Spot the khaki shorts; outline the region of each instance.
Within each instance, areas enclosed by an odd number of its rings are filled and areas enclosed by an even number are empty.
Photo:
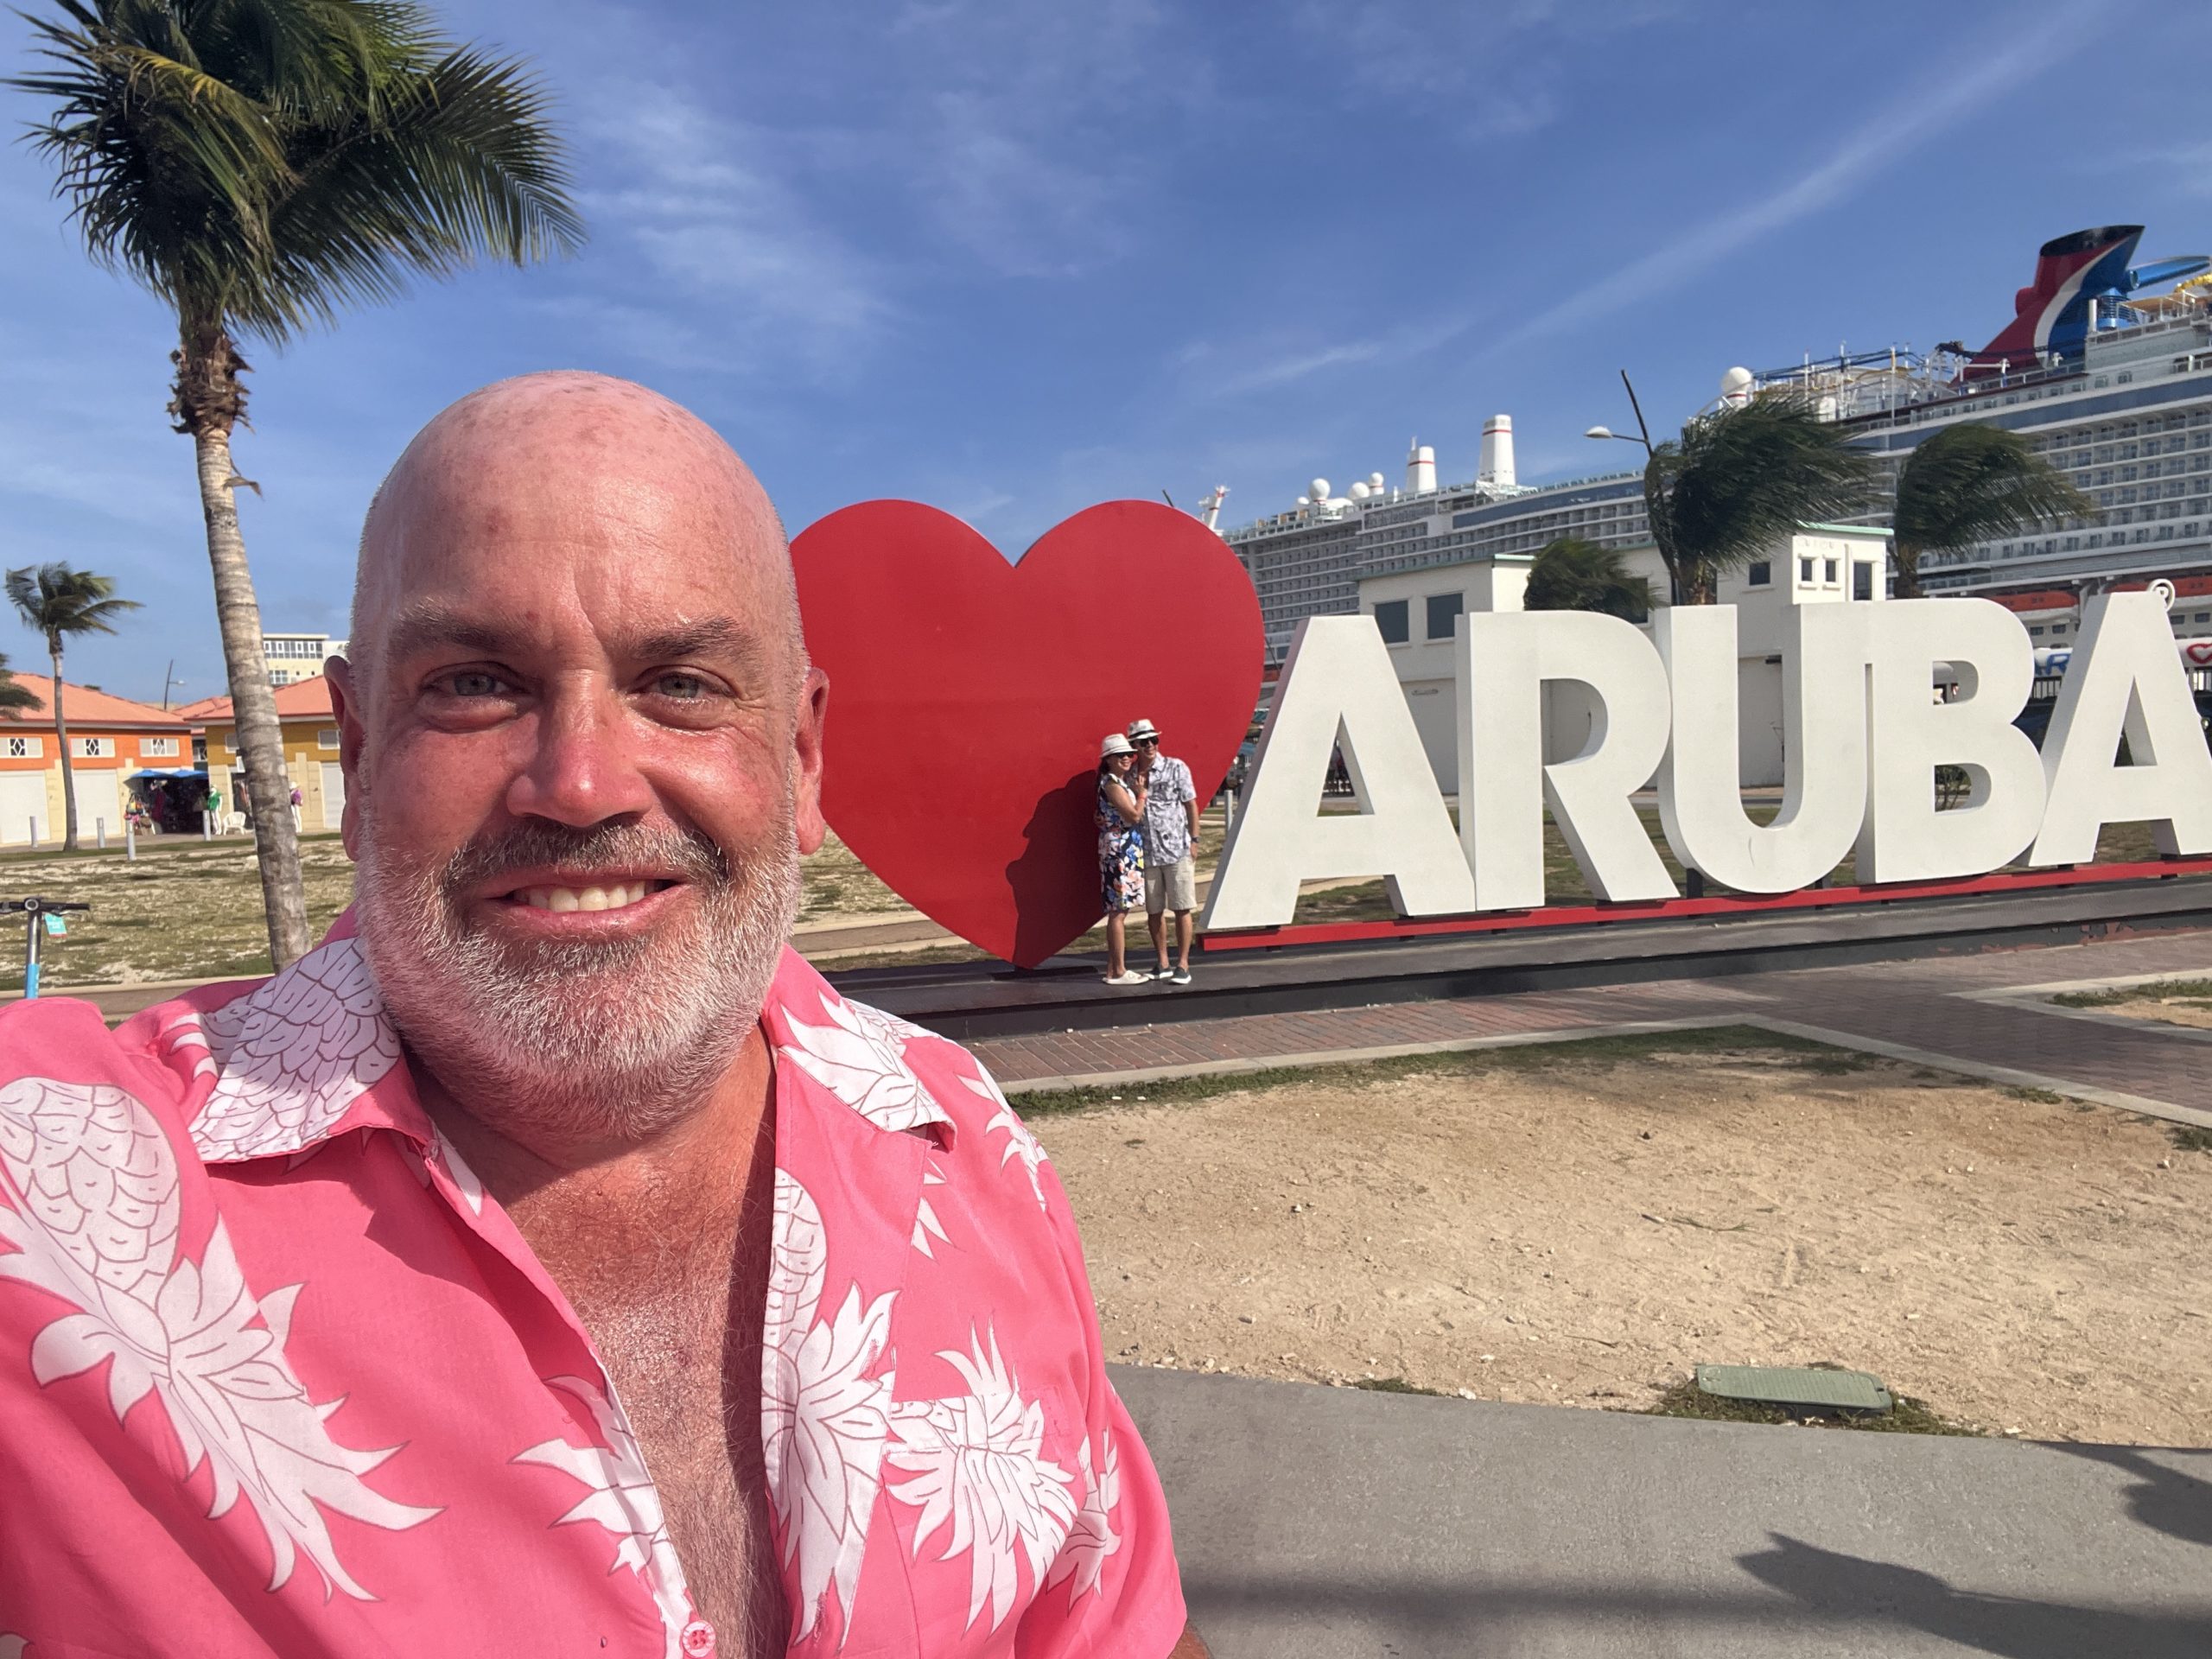
[[[1196,910],[1194,867],[1192,859],[1188,855],[1171,866],[1147,866],[1145,870],[1146,906],[1147,914],[1157,915],[1167,911],[1185,912]]]

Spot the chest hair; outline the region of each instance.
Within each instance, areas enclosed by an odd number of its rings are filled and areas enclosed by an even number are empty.
[[[538,1241],[551,1217],[544,1195],[523,1229],[594,1342],[647,1461],[695,1606],[716,1628],[718,1659],[764,1659],[784,1652],[785,1611],[768,1522],[760,1422],[761,1336],[771,1219],[768,1203],[746,1204],[740,1216],[691,1214],[692,1227],[622,1228],[619,1248],[577,1249],[573,1230]]]

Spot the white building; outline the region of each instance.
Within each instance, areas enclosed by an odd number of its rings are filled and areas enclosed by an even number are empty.
[[[263,655],[272,686],[281,686],[321,676],[327,657],[345,654],[347,640],[333,639],[324,632],[264,632],[262,639]]]
[[[1746,786],[1777,785],[1783,780],[1781,658],[1783,606],[1873,601],[1886,599],[1887,533],[1878,528],[1821,524],[1805,527],[1791,537],[1789,545],[1721,579],[1718,601],[1738,608],[1740,778]],[[1452,645],[1463,613],[1522,610],[1532,555],[1501,552],[1460,563],[1369,577],[1358,582],[1358,609],[1374,617],[1392,658],[1433,771],[1446,793],[1458,791],[1455,686]],[[1581,751],[1589,735],[1594,709],[1586,691],[1574,681],[1548,684],[1545,697],[1546,760],[1564,760]],[[1647,543],[1625,552],[1630,573],[1646,577],[1659,604],[1666,603],[1667,577],[1656,548]]]

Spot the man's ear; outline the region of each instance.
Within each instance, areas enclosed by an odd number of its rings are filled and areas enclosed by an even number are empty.
[[[359,804],[364,792],[359,779],[363,736],[360,701],[353,683],[354,666],[343,657],[332,657],[325,664],[325,675],[340,735],[340,757],[347,797],[341,817],[341,841],[349,859],[357,857]]]
[[[809,667],[800,689],[793,741],[796,780],[794,792],[797,846],[803,855],[813,854],[822,846],[828,829],[821,808],[823,762],[823,747],[830,689],[829,676],[817,667]]]

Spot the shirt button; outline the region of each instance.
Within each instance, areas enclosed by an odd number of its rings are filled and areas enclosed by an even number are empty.
[[[682,1653],[689,1659],[704,1659],[716,1651],[716,1634],[712,1624],[695,1617],[681,1631],[679,1640]]]

